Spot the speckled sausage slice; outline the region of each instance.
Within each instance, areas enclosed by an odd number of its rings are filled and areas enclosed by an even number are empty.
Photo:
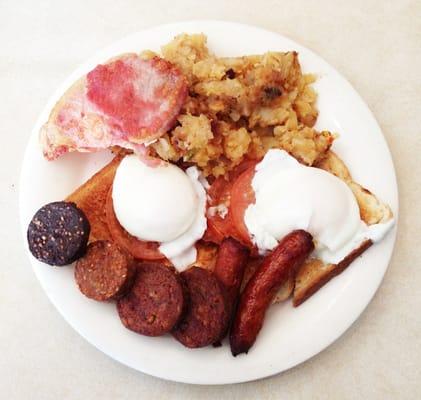
[[[115,299],[125,294],[132,284],[136,270],[135,261],[130,255],[116,245],[108,241],[100,240],[89,244],[85,255],[77,261],[75,268],[75,280],[81,292],[89,298],[99,301],[105,301]]]
[[[117,309],[121,320],[125,327],[140,334],[148,336],[160,336],[170,331],[178,321],[184,310],[185,302],[185,291],[181,280],[178,274],[171,268],[160,264],[145,263],[138,265],[138,271],[133,285],[129,293],[117,302]]]
[[[62,266],[71,263],[83,255],[86,249],[87,244],[90,231],[90,225],[85,215],[74,203],[61,201],[47,204],[37,211],[28,226],[27,237],[29,248],[34,257],[43,262],[51,265]]]
[[[185,271],[181,274],[186,284],[190,297],[190,301],[186,313],[172,333],[175,338],[186,347],[193,348],[204,347],[216,342],[224,332],[227,325],[229,315],[227,309],[226,294],[223,287],[212,272],[198,267],[194,267]]]

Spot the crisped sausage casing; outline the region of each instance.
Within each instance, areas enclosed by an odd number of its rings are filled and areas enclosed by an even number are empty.
[[[266,311],[280,287],[296,270],[304,261],[312,251],[314,247],[311,235],[303,230],[296,230],[287,235],[269,255],[268,255],[247,284],[241,295],[239,304],[230,333],[230,342],[232,354],[235,356],[241,353],[247,353],[254,343],[263,323]]]

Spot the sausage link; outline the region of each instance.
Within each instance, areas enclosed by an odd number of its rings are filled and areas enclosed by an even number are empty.
[[[221,341],[226,335],[237,305],[241,285],[243,278],[246,265],[249,254],[249,250],[235,239],[228,237],[223,240],[219,248],[214,270],[214,274],[226,290],[227,300],[227,305],[229,318],[227,322],[227,326],[220,338]]]
[[[220,245],[216,261],[214,272],[217,278],[224,286],[227,290],[228,301],[232,304],[236,302],[243,277],[246,264],[249,254],[249,250],[235,239],[230,237],[224,239]]]
[[[280,287],[296,270],[304,261],[312,251],[314,247],[311,235],[303,230],[296,230],[287,235],[269,255],[265,257],[264,261],[251,278],[241,295],[238,308],[233,323],[230,334],[231,353],[235,356],[241,353],[247,353],[254,343],[263,323],[266,311]]]

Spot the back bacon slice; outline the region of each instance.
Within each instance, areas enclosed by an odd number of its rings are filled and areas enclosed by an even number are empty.
[[[95,68],[69,88],[52,110],[48,122],[41,128],[40,137],[44,155],[47,159],[52,160],[67,152],[75,151],[90,152],[116,145],[133,150],[140,154],[145,154],[146,150],[144,144],[157,139],[172,127],[187,95],[187,81],[177,67],[160,57],[156,57],[146,60],[135,54],[125,54]]]

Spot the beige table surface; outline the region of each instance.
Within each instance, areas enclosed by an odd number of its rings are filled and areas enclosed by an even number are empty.
[[[206,399],[412,399],[421,398],[421,178],[421,4],[420,0],[374,1],[370,0],[330,1],[209,0],[204,2],[191,0],[115,1],[12,1],[0,0],[0,136],[2,140],[0,168],[0,399],[7,399]],[[18,219],[18,180],[24,147],[37,116],[56,87],[75,67],[95,51],[128,34],[155,24],[198,18],[226,19],[257,25],[283,34],[315,51],[348,78],[370,107],[382,128],[391,149],[397,172],[400,194],[400,214],[398,239],[393,258],[382,285],[371,304],[355,324],[335,343],[316,357],[281,375],[247,384],[210,387],[171,383],[144,375],[119,364],[97,350],[73,331],[50,303],[38,283],[24,254]]]

